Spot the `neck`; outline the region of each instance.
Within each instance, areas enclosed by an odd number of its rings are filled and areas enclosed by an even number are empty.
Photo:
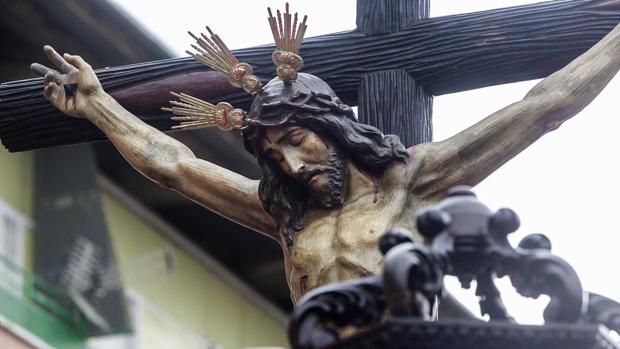
[[[379,178],[368,173],[357,167],[352,161],[348,161],[346,166],[345,187],[345,194],[344,204],[352,202],[363,196],[376,193],[379,185]]]

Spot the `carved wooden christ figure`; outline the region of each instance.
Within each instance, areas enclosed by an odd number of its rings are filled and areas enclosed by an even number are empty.
[[[262,171],[262,180],[252,180],[196,157],[186,146],[143,122],[122,107],[104,91],[91,67],[78,56],[66,54],[61,56],[48,46],[43,49],[58,71],[34,63],[31,69],[45,77],[44,95],[57,108],[69,116],[86,118],[102,130],[129,162],[145,176],[236,222],[272,238],[280,244],[284,252],[287,278],[294,303],[310,289],[329,283],[367,276],[381,271],[382,257],[376,245],[380,234],[390,227],[397,226],[415,231],[415,211],[439,201],[449,187],[462,184],[474,186],[518,153],[585,107],[604,87],[620,68],[620,25],[588,51],[560,70],[540,82],[526,96],[447,140],[422,144],[406,149],[395,135],[384,135],[377,128],[359,123],[350,107],[342,103],[328,85],[318,77],[297,72],[304,64],[297,54],[305,28],[305,19],[298,28],[287,11],[284,16],[284,27],[271,20],[277,49],[273,56],[278,76],[263,86],[246,63],[239,63],[216,35],[198,37],[195,58],[217,70],[227,73],[231,83],[256,96],[248,114],[227,104],[213,105],[187,95],[177,95],[180,99],[171,109],[185,128],[217,126],[223,129],[241,128],[247,150],[255,156]]]

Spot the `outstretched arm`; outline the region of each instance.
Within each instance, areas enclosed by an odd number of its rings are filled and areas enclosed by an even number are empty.
[[[146,124],[126,110],[103,90],[91,67],[79,57],[66,54],[62,57],[47,45],[44,51],[61,72],[56,71],[35,63],[30,68],[44,77],[44,95],[54,106],[67,115],[87,118],[105,133],[130,164],[145,176],[165,187],[170,187],[213,211],[238,223],[277,239],[276,226],[273,220],[264,210],[258,196],[258,182],[198,158],[183,144]]]
[[[576,114],[591,102],[620,69],[620,24],[597,44],[563,68],[541,81],[521,100],[506,107],[456,135],[441,142],[425,144],[417,147],[422,164],[413,184],[413,193],[430,199],[444,194],[446,190],[455,185],[476,185],[502,165],[548,132],[557,129],[563,122]]]

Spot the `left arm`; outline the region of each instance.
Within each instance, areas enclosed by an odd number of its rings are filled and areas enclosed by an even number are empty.
[[[504,108],[456,135],[441,142],[424,144],[417,147],[422,162],[421,167],[416,176],[413,192],[422,197],[435,198],[444,194],[446,190],[455,185],[467,185],[474,186],[546,133],[559,127],[561,123],[575,115],[592,101],[620,69],[620,23],[597,44],[563,68],[541,81],[523,99]]]

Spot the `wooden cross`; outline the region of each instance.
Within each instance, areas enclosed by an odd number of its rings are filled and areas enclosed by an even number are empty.
[[[361,122],[376,126],[385,133],[397,134],[401,137],[401,141],[407,146],[432,141],[432,106],[433,96],[404,68],[393,68],[370,72],[363,75],[358,92],[358,116]],[[405,29],[407,25],[429,16],[430,8],[429,0],[391,0],[385,1],[357,0],[357,14],[356,23],[359,31],[369,35],[391,34]]]
[[[620,21],[620,0],[562,0],[467,14],[428,18],[429,0],[358,0],[357,30],[307,39],[302,46],[301,55],[306,63],[304,71],[318,76],[328,82],[345,103],[359,106],[360,121],[375,125],[385,133],[398,134],[407,146],[430,140],[432,133],[431,116],[433,96],[493,85],[543,77],[560,68],[599,40]],[[237,106],[247,108],[251,99],[228,84],[223,75],[209,70],[191,58],[179,58],[98,70],[98,75],[105,89],[124,106],[147,122],[161,129],[170,129],[169,115],[159,110],[169,102],[169,90],[184,92],[212,102],[226,100]],[[57,145],[99,140],[105,138],[89,121],[67,118],[56,111],[41,95],[41,78],[0,84],[0,140],[11,151],[20,151]],[[272,46],[261,46],[234,51],[239,60],[251,63],[259,77],[266,79],[273,77]]]

